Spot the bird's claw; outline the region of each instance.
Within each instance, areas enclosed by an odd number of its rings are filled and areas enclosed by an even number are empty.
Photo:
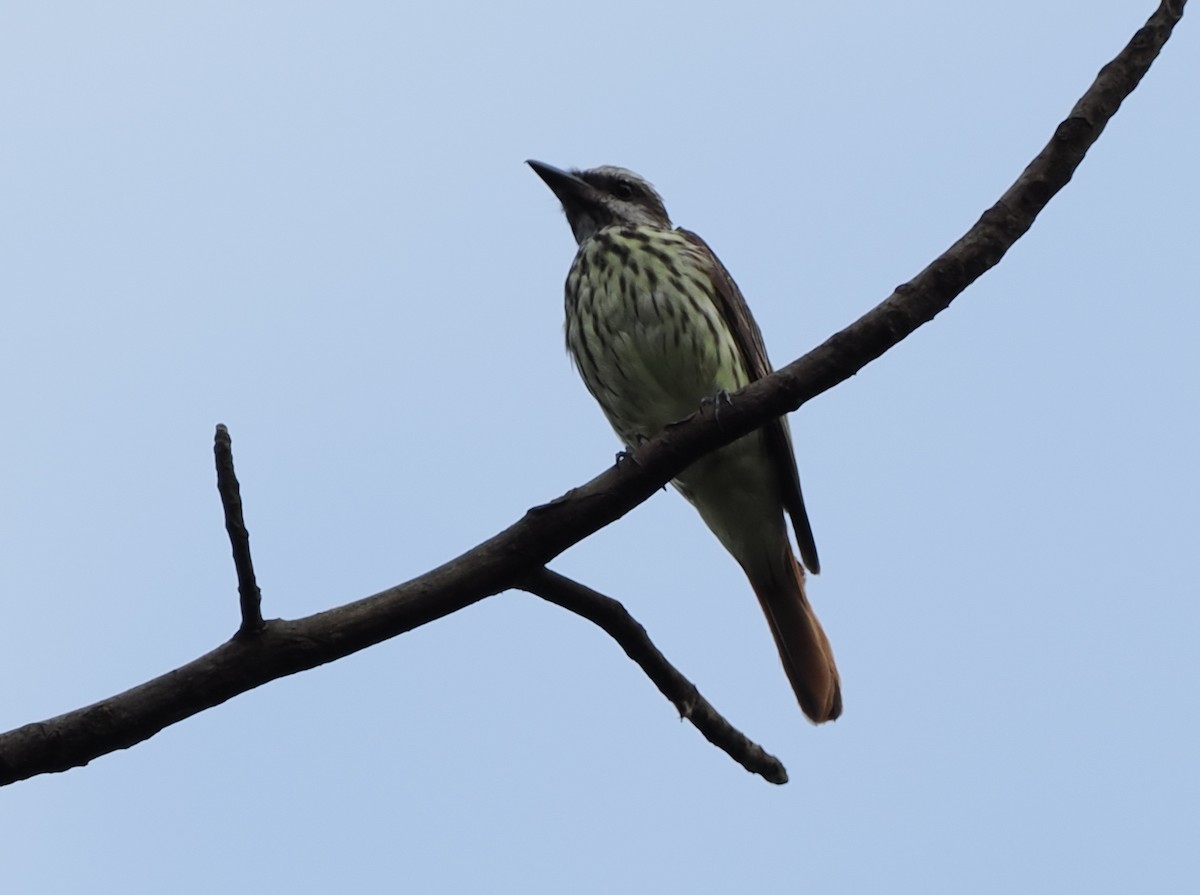
[[[636,467],[641,467],[632,449],[627,448],[616,453],[615,461],[616,466],[619,470],[625,464],[631,464]],[[666,490],[667,486],[664,483],[661,490]]]
[[[728,406],[732,406],[732,399],[729,393],[726,389],[722,389],[714,395],[702,398],[700,403],[701,411],[712,408],[713,417],[719,424],[720,418],[720,410],[722,405]]]

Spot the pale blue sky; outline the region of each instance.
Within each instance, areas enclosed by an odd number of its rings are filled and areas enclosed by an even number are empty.
[[[0,17],[0,363],[6,424],[0,492],[1,730],[106,697],[196,657],[236,629],[236,590],[211,469],[212,426],[230,425],[267,617],[299,616],[383,589],[446,560],[610,464],[617,445],[562,349],[561,286],[575,246],[552,195],[521,161],[631,166],[658,185],[676,222],[703,233],[742,285],[777,363],[789,361],[878,302],[963,232],[1035,155],[1093,77],[1155,8],[1152,0],[1014,0],[1008,3],[738,4],[7,3]],[[506,594],[352,658],[257,690],[89,766],[0,790],[5,891],[781,892],[1172,892],[1200,870],[1197,532],[1200,368],[1197,251],[1200,48],[1193,11],[1067,188],[1007,258],[926,329],[791,419],[824,572],[811,588],[845,676],[845,718],[816,730],[798,712],[752,595],[740,572],[678,495],[663,493],[553,565],[626,603],[670,657],[731,720],[785,761],[793,783],[779,789],[750,776],[705,742],[598,629],[527,594]]]

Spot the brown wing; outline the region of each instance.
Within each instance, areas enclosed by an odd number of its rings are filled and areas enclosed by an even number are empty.
[[[727,270],[704,240],[693,232],[681,228],[677,231],[701,251],[711,262],[712,280],[716,288],[716,296],[720,309],[745,361],[752,382],[771,374],[772,369],[760,331],[739,288]],[[819,573],[820,565],[815,542],[804,504],[791,436],[785,418],[776,418],[763,427],[767,450],[779,476],[784,505],[791,519],[802,561],[811,573]]]

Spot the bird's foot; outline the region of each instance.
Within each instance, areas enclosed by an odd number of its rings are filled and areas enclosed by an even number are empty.
[[[633,449],[628,447],[621,451],[617,452],[615,459],[615,464],[618,469],[625,465],[629,464],[635,467],[640,467],[640,464],[635,455]],[[666,490],[667,485],[663,484],[662,490]]]
[[[702,413],[712,407],[712,414],[714,419],[719,423],[721,406],[732,406],[732,399],[729,393],[726,389],[722,389],[714,395],[701,398],[700,407]]]
[[[640,466],[632,449],[628,447],[617,452],[615,456],[615,464],[618,469],[627,464],[631,464],[634,466]]]

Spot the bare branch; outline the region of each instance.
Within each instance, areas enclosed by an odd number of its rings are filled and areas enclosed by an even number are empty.
[[[241,616],[241,625],[235,637],[243,638],[255,635],[263,629],[264,623],[261,611],[261,593],[256,581],[250,550],[248,531],[245,525],[239,483],[234,469],[230,433],[225,425],[217,424],[214,440],[214,450],[218,489],[223,507],[227,531],[230,539],[237,578]]]
[[[572,545],[630,511],[697,458],[790,411],[846,379],[934,317],[978,277],[997,263],[1069,179],[1122,101],[1132,92],[1170,35],[1184,8],[1184,0],[1165,0],[1131,42],[1101,72],[1047,145],[1000,200],[953,246],[871,312],[789,366],[741,391],[717,419],[695,416],[638,449],[636,463],[623,463],[549,504],[531,509],[520,521],[456,559],[406,583],[367,598],[296,621],[271,621],[256,638],[231,641],[185,666],[100,703],[0,735],[0,784],[85,764],[100,755],[138,743],[167,726],[271,680],[329,662],[459,610],[494,593],[513,587]]]
[[[1120,53],[1104,67],[1047,144],[1012,185],[963,236],[910,281],[897,287],[885,301],[796,361],[734,395],[733,406],[722,407],[719,427],[689,420],[642,447],[636,454],[637,464],[627,464],[646,478],[645,489],[668,479],[698,457],[762,425],[763,421],[792,411],[849,378],[940,313],[973,282],[998,263],[1074,173],[1111,118],[1140,82],[1180,19],[1186,0],[1165,0]]]
[[[643,626],[632,617],[620,602],[543,567],[519,581],[519,587],[586,618],[607,632],[642,669],[663,694],[675,705],[681,716],[688,719],[708,741],[724,751],[747,770],[777,784],[787,783],[787,773],[781,762],[732,726],[662,654],[653,644]]]

